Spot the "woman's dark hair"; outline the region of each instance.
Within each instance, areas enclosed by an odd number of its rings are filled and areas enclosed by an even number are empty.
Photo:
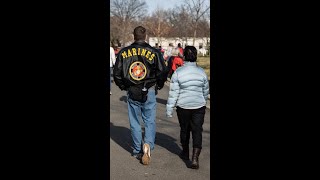
[[[134,37],[134,40],[145,40],[146,38],[146,29],[144,27],[140,26],[139,26],[135,28],[133,33]]]
[[[183,60],[187,61],[194,62],[197,60],[197,49],[193,46],[186,46],[184,50],[184,55],[185,59]]]

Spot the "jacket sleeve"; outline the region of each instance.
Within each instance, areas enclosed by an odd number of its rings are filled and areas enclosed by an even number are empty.
[[[126,90],[127,89],[125,85],[124,86],[123,71],[123,60],[119,54],[117,57],[113,71],[114,81],[117,86],[122,90]]]
[[[168,117],[172,117],[173,111],[173,109],[176,105],[177,100],[179,96],[180,86],[179,87],[177,72],[174,72],[171,79],[170,85],[169,96],[167,101],[166,110],[166,114]]]
[[[112,49],[114,48],[110,48],[110,61],[111,59],[110,64],[111,62],[113,67],[115,64],[116,59],[114,50]]]
[[[209,83],[206,73],[205,76],[203,87],[203,95],[206,101],[208,99],[209,91]]]
[[[165,65],[163,57],[160,52],[158,54],[157,52],[157,57],[156,59],[157,63],[156,76],[158,89],[162,89],[166,80],[167,80],[168,70],[167,66]]]

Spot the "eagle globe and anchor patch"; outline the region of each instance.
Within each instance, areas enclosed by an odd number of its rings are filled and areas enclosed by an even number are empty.
[[[129,69],[129,73],[131,77],[135,80],[139,81],[145,78],[146,74],[147,74],[147,70],[145,65],[141,62],[137,61],[132,63]]]

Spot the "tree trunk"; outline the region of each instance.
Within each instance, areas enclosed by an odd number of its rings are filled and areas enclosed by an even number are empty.
[[[160,18],[159,16],[158,23],[158,31],[157,35],[158,33],[158,39],[157,37],[158,42],[158,46],[160,46]]]
[[[195,46],[195,42],[196,34],[196,30],[194,30],[193,45],[194,46]]]
[[[193,42],[193,46],[195,46],[195,41],[196,37],[197,27],[198,22],[196,22],[195,25],[194,33]]]

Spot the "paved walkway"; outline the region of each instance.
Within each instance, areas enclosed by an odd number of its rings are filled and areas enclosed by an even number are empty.
[[[159,179],[174,180],[178,179],[189,180],[201,179],[205,180],[210,179],[210,110],[207,109],[205,117],[205,121],[203,127],[203,147],[202,152],[199,158],[200,165],[200,169],[196,170],[187,168],[190,162],[183,161],[177,156],[181,149],[179,138],[179,133],[180,129],[176,113],[173,114],[173,118],[167,118],[165,114],[165,107],[169,89],[168,84],[160,91],[157,97],[157,117],[156,115],[157,130],[155,148],[152,152],[151,163],[147,166],[142,165],[140,162],[131,156],[132,149],[131,146],[131,136],[127,113],[126,91],[122,91],[112,82],[112,94],[110,97],[110,140],[110,179],[115,180],[123,180],[128,179],[132,180],[151,179]]]

